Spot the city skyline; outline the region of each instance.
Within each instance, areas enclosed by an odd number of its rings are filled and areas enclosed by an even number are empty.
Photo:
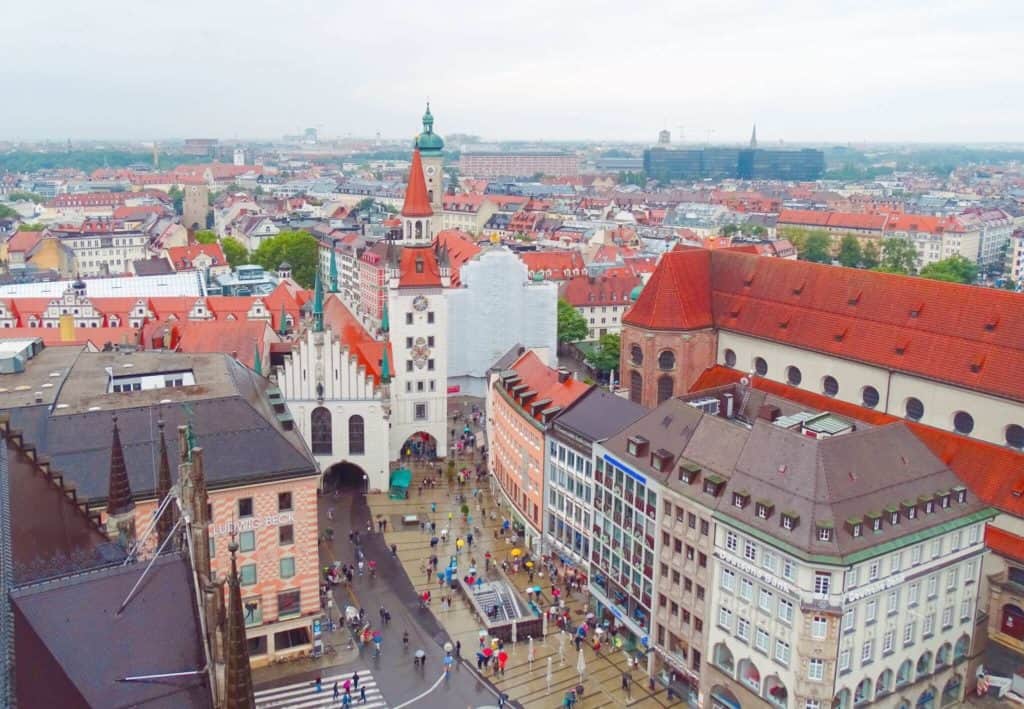
[[[180,3],[172,14],[119,2],[66,6],[44,18],[33,6],[9,7],[6,18],[10,32],[0,52],[11,97],[0,130],[5,140],[163,140],[193,136],[247,139],[277,137],[312,126],[328,137],[412,137],[410,118],[429,97],[442,134],[471,133],[486,139],[652,141],[661,127],[690,142],[743,142],[756,121],[760,143],[995,143],[1020,141],[1016,120],[1024,105],[1012,62],[1015,28],[1024,15],[1019,5],[994,0],[968,8],[909,1],[894,9],[881,3],[832,3],[827,7],[797,0],[770,12],[751,2],[648,5],[625,13],[615,5],[570,3],[552,7],[529,3],[489,10],[485,18],[469,3],[447,3],[430,11],[314,3],[299,14],[282,6]]]

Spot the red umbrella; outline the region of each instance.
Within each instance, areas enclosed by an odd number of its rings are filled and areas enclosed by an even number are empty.
[[[489,647],[485,647],[482,651],[485,657],[491,657],[493,654],[493,650]]]
[[[504,665],[508,659],[508,655],[505,651],[501,651],[498,656],[498,660],[500,665]]]

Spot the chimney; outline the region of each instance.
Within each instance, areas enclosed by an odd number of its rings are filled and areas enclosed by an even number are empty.
[[[760,407],[758,411],[758,418],[760,418],[770,422],[774,422],[780,417],[781,413],[780,409],[777,406],[766,404]]]
[[[566,383],[570,379],[571,375],[568,369],[564,368],[558,368],[558,383]]]
[[[731,393],[726,393],[723,395],[724,405],[723,409],[725,414],[725,418],[730,419],[734,418],[734,395]]]

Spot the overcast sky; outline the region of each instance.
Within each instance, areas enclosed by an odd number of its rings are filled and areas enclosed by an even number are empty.
[[[458,2],[191,0],[7,2],[0,17],[0,139],[230,137],[276,137],[315,126],[326,136],[410,137],[418,130],[424,102],[430,97],[438,133],[469,132],[486,138],[654,140],[659,129],[684,130],[686,140],[745,141],[755,120],[761,143],[812,141],[1024,141],[1024,75],[1020,39],[1024,31],[1024,0],[777,0],[573,1]]]

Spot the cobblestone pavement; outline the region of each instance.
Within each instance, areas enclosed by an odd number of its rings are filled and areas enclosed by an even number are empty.
[[[467,535],[473,527],[481,527],[472,547],[462,550],[459,566],[467,569],[471,559],[475,559],[482,569],[485,552],[490,551],[496,564],[507,558],[512,547],[498,532],[502,518],[491,518],[491,511],[498,510],[487,483],[449,484],[446,479],[446,464],[439,465],[441,483],[435,488],[419,488],[424,478],[438,476],[431,464],[413,463],[414,477],[408,500],[392,500],[385,494],[371,495],[369,501],[374,516],[387,521],[386,543],[397,545],[398,557],[418,592],[430,589],[435,598],[432,609],[453,640],[461,640],[463,657],[471,671],[476,672],[474,659],[481,627],[468,603],[455,594],[452,608],[443,611],[440,606],[436,576],[428,575],[425,565],[431,554],[429,529],[422,531],[418,520],[436,522],[438,533],[452,521],[447,543],[441,543],[435,551],[442,567],[449,557],[456,554],[455,539]],[[528,640],[522,637],[512,650],[505,676],[489,677],[494,684],[527,709],[560,706],[566,691],[580,683],[577,667],[578,657],[570,638],[564,640],[564,662],[560,654],[559,629],[552,622],[546,636],[534,640],[534,662],[528,662]],[[628,669],[625,653],[601,651],[599,657],[585,643],[583,680],[584,692],[582,707],[588,708],[629,706],[645,708],[680,706],[678,701],[669,701],[665,690],[660,685],[654,693],[648,689],[647,674],[634,669],[630,695],[621,689],[622,674]],[[546,575],[537,574],[531,584],[526,570],[508,574],[508,581],[521,591],[528,585],[541,585],[543,599],[551,603],[551,584]],[[578,623],[585,615],[586,600],[578,592],[567,600],[574,623]],[[464,493],[469,500],[471,524],[465,523],[455,496]],[[480,458],[457,458],[457,469],[473,466]],[[402,524],[405,515],[417,515],[417,523]],[[549,657],[551,661],[550,689],[547,676]],[[481,490],[474,502],[473,489]]]

